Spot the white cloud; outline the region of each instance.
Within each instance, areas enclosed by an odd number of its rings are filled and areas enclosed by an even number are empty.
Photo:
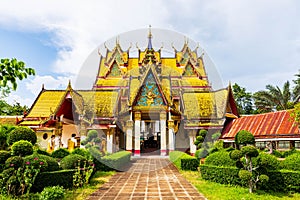
[[[37,91],[31,88],[40,88],[41,83],[45,81],[47,87],[56,87],[59,81],[67,84],[66,78],[61,78],[67,74],[74,75],[80,71],[80,67],[93,49],[98,45],[106,40],[123,32],[140,28],[147,28],[149,23],[158,28],[171,28],[190,36],[204,46],[209,55],[215,62],[225,82],[232,80],[237,80],[249,84],[244,87],[250,87],[254,90],[263,89],[266,84],[278,84],[278,80],[292,79],[294,74],[298,72],[300,60],[299,40],[300,28],[298,20],[300,16],[299,10],[300,2],[289,0],[290,1],[270,0],[262,1],[258,0],[238,1],[234,0],[194,1],[177,0],[157,1],[140,0],[128,1],[117,0],[109,1],[56,1],[50,0],[46,1],[28,0],[24,2],[18,1],[1,1],[0,12],[0,25],[25,31],[44,31],[51,32],[53,36],[51,41],[58,49],[58,56],[53,65],[53,71],[61,73],[62,77],[55,78],[45,77],[36,77],[35,82],[29,83],[31,91]]]

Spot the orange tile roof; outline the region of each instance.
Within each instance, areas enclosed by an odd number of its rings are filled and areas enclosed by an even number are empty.
[[[300,137],[300,133],[297,125],[293,119],[290,115],[290,111],[283,110],[285,111],[280,111],[248,116],[244,116],[240,118],[235,119],[224,127],[223,132],[221,138],[224,139],[233,139],[238,131],[242,130],[246,130],[250,132],[257,138],[279,138]]]

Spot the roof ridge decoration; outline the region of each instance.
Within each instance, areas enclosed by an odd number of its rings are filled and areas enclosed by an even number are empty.
[[[141,106],[154,106],[165,105],[169,105],[170,103],[167,99],[165,94],[161,87],[161,83],[159,79],[155,69],[153,69],[153,65],[149,65],[147,69],[142,78],[140,82],[139,90],[134,94],[133,93],[133,98],[129,98],[134,100],[129,104],[132,106],[136,106],[134,105]],[[149,83],[146,83],[147,79],[150,79]],[[142,98],[144,99],[141,99],[142,93],[145,93]],[[139,104],[139,100],[144,101],[140,103]]]

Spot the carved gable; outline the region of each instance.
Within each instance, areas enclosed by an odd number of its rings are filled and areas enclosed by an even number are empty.
[[[163,97],[155,79],[153,74],[150,72],[149,72],[143,84],[139,94],[138,95],[136,102],[136,106],[154,106],[165,105],[165,103],[163,99]]]

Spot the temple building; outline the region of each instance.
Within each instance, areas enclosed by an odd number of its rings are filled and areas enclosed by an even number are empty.
[[[147,47],[142,50],[138,48],[138,56],[132,57],[129,50],[123,50],[117,39],[113,49],[106,48],[106,55],[99,54],[100,59],[98,72],[94,84],[90,90],[74,90],[70,82],[66,90],[48,90],[43,87],[28,113],[18,125],[31,127],[36,131],[40,145],[46,147],[47,141],[53,134],[60,137],[65,147],[69,138],[74,132],[78,141],[85,138],[89,129],[97,130],[100,138],[106,141],[105,151],[114,152],[120,149],[131,151],[133,155],[138,156],[152,152],[156,152],[160,155],[166,155],[170,151],[177,149],[189,149],[190,153],[194,154],[196,150],[194,143],[197,134],[200,129],[206,129],[212,132],[221,131],[226,118],[237,118],[238,114],[230,86],[223,89],[213,90],[207,76],[203,54],[198,55],[197,50],[189,47],[188,41],[184,42],[181,50],[174,48],[173,56],[163,57],[160,49],[154,49],[152,45],[152,33],[149,29]]]

